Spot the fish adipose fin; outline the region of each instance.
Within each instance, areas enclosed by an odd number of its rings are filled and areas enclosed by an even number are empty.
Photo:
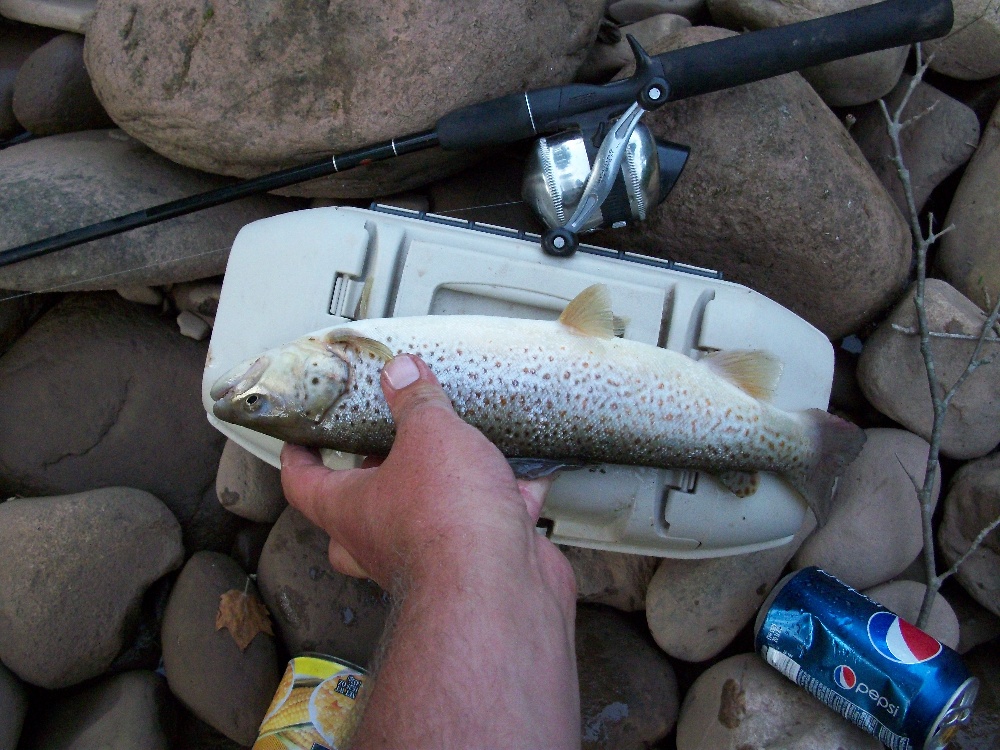
[[[353,347],[363,352],[367,352],[387,362],[395,357],[393,352],[384,344],[376,340],[360,336],[349,330],[335,330],[326,334],[324,341],[328,344],[333,345],[340,344]]]
[[[611,310],[608,288],[602,284],[595,284],[583,290],[569,303],[558,319],[560,323],[578,334],[603,338],[614,338],[616,331],[616,320]]]
[[[783,370],[783,362],[769,352],[761,350],[731,350],[714,352],[703,357],[700,361],[710,368],[713,372],[758,400],[767,401],[772,400]]]
[[[716,475],[720,482],[735,495],[739,498],[743,498],[751,496],[759,489],[760,479],[759,473],[754,472],[729,471],[720,473]]]
[[[816,457],[812,465],[808,466],[801,477],[788,477],[813,511],[820,526],[825,525],[830,515],[838,481],[848,466],[861,452],[867,437],[864,431],[855,425],[820,409],[811,409],[803,413],[803,417],[814,431],[813,445]]]

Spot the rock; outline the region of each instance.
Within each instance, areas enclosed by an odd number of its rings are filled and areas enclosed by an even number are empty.
[[[900,78],[910,47],[904,46],[834,61],[804,70],[802,74],[830,106],[851,106],[874,101],[890,92]],[[744,0],[708,0],[708,6],[713,19],[719,25],[738,30],[771,28],[814,19],[876,3],[878,0]]]
[[[1000,175],[1000,107],[996,107],[985,129],[981,141],[960,182],[950,206],[944,226],[955,225],[942,239],[936,261],[944,278],[967,297],[987,311],[1000,297],[1000,230],[995,216],[1000,209],[1000,198],[994,188]]]
[[[26,690],[17,678],[0,662],[0,748],[13,748],[17,747],[24,719],[28,704]]]
[[[646,49],[663,45],[665,39],[680,30],[691,26],[690,20],[680,15],[672,14],[659,14],[635,22],[623,27],[618,41],[613,44],[598,43],[594,45],[577,74],[577,80],[587,82],[604,83],[626,69],[630,72],[634,69],[634,57],[625,35],[630,34]]]
[[[926,440],[930,440],[933,418],[933,411],[925,366],[919,347],[919,336],[908,332],[917,330],[914,285],[901,299],[890,314],[867,340],[859,361],[858,376],[863,393],[879,411]],[[985,455],[1000,442],[1000,381],[995,363],[982,366],[966,379],[946,412],[941,439],[941,454],[950,458],[967,459]],[[930,331],[978,336],[986,320],[985,314],[973,303],[944,281],[929,278],[926,283],[925,306]],[[930,347],[936,362],[936,374],[941,391],[952,387],[968,365],[975,347],[975,341],[932,337]],[[996,356],[1000,351],[1000,344],[986,343],[982,356]]]
[[[0,355],[7,351],[10,347],[51,304],[54,300],[51,295],[23,294],[15,291],[0,290]]]
[[[559,547],[571,564],[575,573],[578,603],[604,604],[626,612],[641,610],[645,608],[646,589],[661,559],[654,557],[569,546]]]
[[[15,82],[19,68],[30,55],[55,35],[51,32],[43,29],[0,21],[0,141],[8,139],[23,131],[22,125],[18,122],[13,110],[13,98]],[[4,3],[0,2],[0,13]]]
[[[67,687],[100,674],[108,668],[122,648],[139,612],[142,596],[151,583],[180,565],[183,557],[180,528],[170,511],[151,494],[131,488],[113,487],[64,496],[8,500],[0,505],[0,632],[0,660],[24,681],[46,688]]]
[[[944,502],[944,512],[937,538],[946,565],[951,566],[968,550],[981,531],[1000,517],[1000,452],[968,463],[954,475]],[[1000,533],[994,530],[985,539],[978,549],[967,558],[959,568],[955,576],[957,580],[974,599],[995,615],[1000,616]]]
[[[85,33],[95,9],[97,0],[0,0],[0,16],[38,26],[81,34]]]
[[[162,203],[220,187],[229,181],[185,169],[162,158],[116,129],[65,134],[38,139],[0,151],[0,247],[9,248]],[[28,290],[110,289],[128,285],[157,285],[221,274],[225,267],[229,250],[239,229],[250,222],[289,210],[295,204],[272,196],[256,196],[91,242],[0,269],[0,287]]]
[[[656,648],[642,628],[620,613],[604,608],[582,606],[577,608],[576,629],[576,649],[580,688],[582,743],[584,749],[630,750],[650,747],[666,736],[675,724],[679,702],[676,678],[669,661]]]
[[[274,524],[288,505],[282,491],[280,471],[253,455],[232,441],[227,441],[223,451],[216,480],[216,491],[220,501],[227,510],[249,520]]]
[[[35,136],[44,136],[77,131],[114,127],[113,122],[94,94],[90,79],[83,62],[84,36],[68,33],[57,36],[34,52],[22,65],[15,80],[12,106],[15,116],[22,125]]]
[[[174,285],[170,291],[170,296],[178,310],[192,312],[213,324],[217,313],[222,287],[221,281],[196,281]]]
[[[660,648],[673,657],[692,662],[704,661],[716,655],[730,643],[755,614],[799,545],[815,525],[815,518],[809,512],[802,527],[789,544],[748,554],[702,559],[663,559],[647,589],[646,614],[649,629]]]
[[[215,552],[198,552],[188,561],[175,585],[168,604],[162,631],[164,669],[171,692],[197,716],[220,732],[243,745],[251,745],[257,737],[257,731],[277,688],[283,669],[274,637],[259,632],[242,652],[228,628],[217,629],[216,620],[222,595],[234,589],[256,598],[257,589],[235,562],[226,556]]]
[[[1000,675],[996,666],[1000,661],[1000,641],[995,640],[977,648],[965,656],[964,660],[970,671],[979,681],[979,690],[969,723],[961,728],[948,745],[949,750],[992,750],[1000,746]]]
[[[616,22],[623,26],[635,23],[660,14],[675,14],[692,20],[706,8],[705,0],[617,0],[608,6],[607,14]]]
[[[29,740],[22,746],[22,750],[128,750],[170,750],[169,737],[173,730],[175,711],[163,679],[152,671],[133,671],[106,678],[81,691],[46,699],[45,708],[37,713],[38,723],[31,728]]]
[[[6,404],[0,416],[0,491],[11,494],[36,495],[72,493],[107,485],[131,486],[153,493],[171,509],[182,525],[188,552],[205,548],[228,549],[238,520],[222,508],[215,494],[214,479],[225,438],[208,424],[201,401],[201,381],[207,347],[180,336],[170,321],[143,307],[123,301],[115,293],[70,295],[48,312],[0,359],[0,389]]]
[[[212,327],[206,321],[194,313],[184,310],[177,317],[177,322],[179,331],[182,335],[197,341],[203,341],[211,335]]]
[[[750,286],[796,312],[834,339],[853,332],[895,299],[907,279],[911,256],[909,228],[842,125],[800,76],[792,74],[669,104],[643,118],[657,136],[691,146],[691,156],[672,193],[647,221],[635,227],[597,233],[591,242],[721,270],[729,280]],[[690,45],[732,35],[709,27],[695,27],[671,36],[671,46]],[[651,55],[667,51],[652,48]]]
[[[924,42],[925,53],[935,55],[930,66],[932,70],[954,78],[968,80],[984,79],[1000,74],[1000,8],[991,0],[953,0],[954,20],[952,31],[944,39]]]
[[[921,510],[911,476],[922,485],[929,447],[925,440],[904,430],[876,428],[866,430],[867,441],[859,456],[850,464],[839,481],[832,511],[827,524],[813,532],[800,547],[793,560],[795,569],[816,565],[856,589],[866,589],[898,576],[917,558],[923,548]],[[932,500],[936,506],[940,485],[940,478],[935,484]]]
[[[977,602],[958,584],[952,585],[949,579],[947,597],[958,619],[960,628],[960,640],[956,649],[960,654],[964,654],[982,644],[1000,637],[1000,617],[983,607]]]
[[[726,659],[710,667],[692,685],[681,708],[677,729],[677,750],[747,750],[751,748],[768,748],[789,750],[883,750],[880,742],[828,708],[767,664],[757,654],[740,654]]]
[[[369,666],[383,632],[390,607],[388,595],[373,582],[345,576],[333,570],[328,559],[329,537],[290,506],[281,515],[269,536],[258,565],[258,585],[289,653],[315,652],[342,658],[364,667]]]
[[[976,149],[980,132],[978,118],[970,108],[928,84],[920,81],[914,90],[903,114],[902,120],[919,117],[901,131],[900,138],[904,161],[910,173],[916,207],[921,210],[933,190],[949,175],[968,161]],[[854,112],[857,120],[850,133],[903,214],[909,215],[905,197],[892,156],[892,148],[881,109],[876,103]],[[897,86],[885,99],[890,114],[896,111],[912,80],[911,76],[904,75]]]
[[[122,298],[131,302],[158,307],[162,305],[164,298],[163,294],[158,288],[140,285],[117,287],[115,290]]]
[[[921,583],[905,580],[884,583],[866,590],[864,594],[887,608],[908,622],[916,624],[927,587]],[[958,647],[960,635],[960,628],[957,616],[947,600],[939,594],[935,596],[928,622],[922,629],[948,647],[954,649]]]
[[[249,177],[431,128],[439,118],[457,108],[502,95],[570,81],[593,43],[605,0],[575,0],[563,4],[486,0],[465,4],[409,0],[375,9],[366,0],[346,0],[330,7],[282,0],[253,15],[226,4],[179,3],[165,11],[157,0],[139,0],[128,5],[101,3],[87,34],[86,60],[99,97],[113,118],[129,133],[174,161],[211,172]],[[292,189],[296,194],[335,197],[367,197],[403,191],[429,182],[470,161],[468,156],[435,150],[394,160]]]
[[[240,566],[244,570],[250,574],[256,574],[260,558],[273,525],[268,523],[252,523],[241,528],[235,537],[229,554]]]

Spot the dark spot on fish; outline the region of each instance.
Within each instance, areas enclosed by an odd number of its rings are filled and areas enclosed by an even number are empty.
[[[313,385],[318,385],[320,381],[319,378],[314,376],[311,381]]]

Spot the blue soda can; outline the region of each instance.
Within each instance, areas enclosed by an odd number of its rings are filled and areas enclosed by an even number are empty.
[[[968,722],[979,685],[956,652],[875,602],[815,566],[788,575],[777,584],[762,607],[755,623],[755,649],[768,663],[798,685],[893,750],[938,750],[946,746],[962,724]]]

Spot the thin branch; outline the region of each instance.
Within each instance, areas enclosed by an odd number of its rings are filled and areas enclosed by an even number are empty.
[[[943,573],[936,577],[939,586],[946,579],[957,572],[959,568],[982,544],[990,533],[1000,525],[1000,515],[988,525],[981,530],[967,551],[962,554],[950,568]]]

